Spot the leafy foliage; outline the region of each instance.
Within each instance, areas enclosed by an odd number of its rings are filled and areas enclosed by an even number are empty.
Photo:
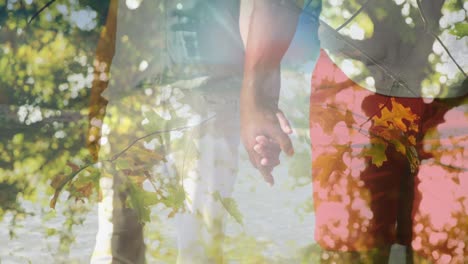
[[[405,107],[393,98],[391,100],[391,108],[380,104],[381,111],[380,116],[376,115],[372,117],[373,123],[370,133],[372,146],[365,151],[363,155],[368,156],[372,159],[372,163],[378,167],[382,166],[383,162],[387,161],[386,153],[388,144],[392,144],[396,150],[407,157],[410,165],[413,172],[415,172],[419,164],[419,158],[415,149],[416,143],[416,138],[414,134],[419,130],[417,121],[419,117],[411,111],[410,107]]]

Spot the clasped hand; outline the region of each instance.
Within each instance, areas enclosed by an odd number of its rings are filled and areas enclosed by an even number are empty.
[[[279,156],[282,150],[289,156],[293,155],[294,151],[289,135],[292,131],[291,127],[283,112],[276,107],[266,107],[261,104],[254,104],[244,103],[241,109],[241,135],[243,143],[249,156],[251,162],[261,173],[265,181],[271,185],[275,184],[272,174],[273,168],[280,164]]]

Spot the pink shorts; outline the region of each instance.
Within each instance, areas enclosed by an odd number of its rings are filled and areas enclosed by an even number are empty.
[[[312,145],[312,165],[314,200],[316,219],[315,239],[325,250],[344,251],[364,251],[396,243],[411,245],[415,253],[437,263],[468,263],[468,96],[451,99],[438,99],[426,103],[422,98],[400,98],[376,94],[354,83],[333,62],[322,50],[312,78],[312,90],[310,102],[310,133]]]

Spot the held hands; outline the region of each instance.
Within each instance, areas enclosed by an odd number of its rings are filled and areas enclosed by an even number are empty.
[[[274,185],[274,179],[272,175],[273,168],[280,164],[279,157],[282,150],[289,156],[294,155],[294,150],[290,139],[288,135],[293,132],[288,121],[281,110],[267,107],[262,107],[258,105],[250,107],[244,106],[243,110],[241,113],[241,132],[242,140],[247,151],[251,162],[261,173],[267,183]]]

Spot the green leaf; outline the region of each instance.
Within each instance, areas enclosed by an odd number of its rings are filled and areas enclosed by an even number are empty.
[[[186,198],[185,190],[180,185],[176,184],[175,186],[170,186],[170,185],[166,187],[168,194],[164,199],[162,202],[169,208],[176,210],[183,207],[184,206],[184,202]]]
[[[129,160],[124,158],[120,158],[115,161],[116,165],[116,169],[118,170],[122,170],[129,169],[131,168],[131,164]]]
[[[463,22],[459,22],[455,24],[454,25],[452,29],[449,32],[453,35],[457,36],[458,38],[462,38],[466,36],[468,36],[468,23],[464,21]]]
[[[213,195],[214,199],[220,201],[223,206],[227,211],[235,220],[238,224],[243,225],[243,219],[242,215],[239,210],[236,201],[232,198],[222,198],[219,192],[215,192]]]
[[[150,220],[150,214],[151,212],[149,206],[145,206],[145,191],[140,188],[133,183],[129,181],[129,200],[128,200],[130,207],[134,209],[136,211],[138,218],[140,222],[149,222]]]
[[[390,142],[394,145],[395,149],[402,154],[404,155],[408,154],[406,152],[406,145],[400,140],[391,140]]]
[[[387,158],[385,152],[388,144],[380,139],[374,141],[371,147],[364,150],[363,155],[371,157],[372,161],[372,165],[373,164],[378,167],[382,166],[383,162],[387,161]]]
[[[46,231],[46,235],[49,237],[54,235],[57,234],[57,229],[53,228],[47,228]]]
[[[150,206],[155,205],[160,202],[160,199],[158,198],[156,193],[152,192],[144,191],[142,189],[142,193],[143,201],[144,206]]]

